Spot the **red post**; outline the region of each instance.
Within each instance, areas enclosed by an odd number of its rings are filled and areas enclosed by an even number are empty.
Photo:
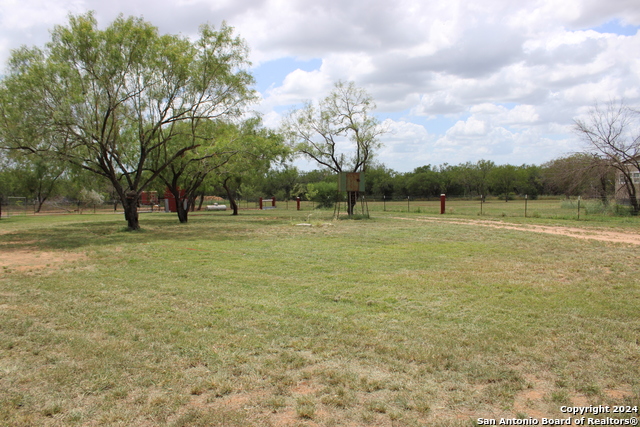
[[[275,197],[276,196],[272,197],[272,206],[275,207],[276,207],[276,199]]]
[[[441,194],[440,199],[440,214],[444,214],[445,212],[445,206],[446,196],[445,194]]]
[[[259,209],[262,210],[263,208],[263,200],[261,196],[259,199]]]
[[[301,201],[300,197],[296,197],[297,209],[299,212],[300,208],[300,199]]]

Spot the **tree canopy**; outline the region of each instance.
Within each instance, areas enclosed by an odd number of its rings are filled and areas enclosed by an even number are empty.
[[[640,172],[640,112],[634,110],[621,101],[611,101],[605,105],[594,105],[590,110],[586,119],[575,119],[575,130],[588,144],[587,150],[605,159],[622,177],[622,185],[626,191],[634,215],[640,214],[640,201],[638,195],[637,180],[634,179],[634,174]]]
[[[365,170],[380,145],[378,138],[385,130],[369,112],[376,107],[372,97],[363,89],[356,87],[354,83],[337,82],[331,93],[317,105],[309,102],[301,109],[292,111],[283,122],[283,132],[294,150],[315,161],[320,165],[338,173],[344,171],[356,172]]]
[[[344,83],[340,81],[336,83],[331,93],[317,104],[309,102],[302,108],[291,112],[283,121],[282,130],[294,152],[299,153],[336,173],[347,172],[364,172],[371,162],[376,151],[381,145],[378,137],[385,131],[376,118],[369,113],[376,107],[372,98],[364,89],[356,87],[353,82]],[[355,193],[348,198],[348,214],[352,215],[356,197]]]
[[[8,72],[0,88],[0,140],[3,146],[35,153],[45,151],[55,154],[77,166],[107,178],[113,186],[124,207],[129,229],[139,229],[137,203],[142,191],[173,161],[199,145],[197,138],[181,138],[182,144],[169,144],[185,132],[196,136],[207,121],[238,117],[255,95],[250,87],[254,79],[246,72],[248,48],[243,40],[233,36],[233,29],[223,24],[218,31],[208,25],[201,26],[199,38],[195,41],[176,35],[161,35],[156,27],[140,18],[120,16],[104,30],[99,29],[93,13],[70,17],[68,25],[54,27],[51,40],[44,48],[24,47],[12,53]],[[163,162],[149,169],[149,160],[158,151],[164,151]]]

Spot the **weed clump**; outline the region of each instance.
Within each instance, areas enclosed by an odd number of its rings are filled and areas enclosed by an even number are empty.
[[[311,419],[315,416],[316,406],[311,397],[307,396],[302,396],[297,399],[296,406],[296,413],[299,418]]]

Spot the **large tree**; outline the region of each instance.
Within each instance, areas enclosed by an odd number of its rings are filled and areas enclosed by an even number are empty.
[[[215,170],[220,185],[225,190],[234,215],[238,215],[238,206],[236,202],[236,193],[245,178],[257,175],[266,175],[273,163],[279,160],[284,161],[290,152],[283,142],[282,135],[270,129],[262,127],[260,118],[253,118],[243,122],[239,125],[232,126],[226,140],[225,152],[234,153],[227,161]]]
[[[129,229],[139,229],[137,206],[141,192],[173,161],[198,146],[197,139],[183,138],[184,144],[169,144],[182,130],[178,123],[188,123],[192,134],[198,134],[204,121],[241,114],[246,103],[253,97],[252,78],[244,69],[247,65],[247,48],[243,40],[233,36],[232,28],[224,25],[217,31],[207,25],[200,27],[200,36],[195,42],[178,35],[161,35],[155,27],[139,18],[118,18],[104,30],[100,30],[92,13],[70,17],[68,25],[54,27],[51,40],[44,49],[24,47],[14,52],[10,60],[8,73],[0,88],[0,138],[4,145],[33,152],[47,150],[80,167],[107,178],[113,186],[123,206]],[[147,163],[156,151],[166,150],[165,164],[156,164],[152,172]]]
[[[208,123],[203,123],[201,135],[195,135],[190,132],[188,127],[185,127],[183,134],[179,135],[167,145],[168,150],[161,150],[154,154],[151,164],[151,170],[160,170],[158,177],[165,187],[173,196],[176,201],[176,210],[180,222],[185,224],[188,220],[188,213],[194,206],[195,200],[208,177],[214,170],[223,165],[237,154],[237,150],[233,148],[229,151],[227,138],[235,138],[228,129],[234,126],[224,122],[209,121]],[[167,162],[167,156],[171,156],[176,149],[186,145],[195,145],[196,148],[173,160],[167,167],[163,167]]]
[[[612,168],[608,161],[601,156],[590,153],[576,153],[571,155],[555,159],[541,166],[541,176],[544,187],[544,191],[550,194],[563,194],[565,197],[583,195],[600,198],[604,205],[608,203],[608,196],[613,190],[614,177]]]
[[[65,172],[65,165],[56,159],[51,159],[44,156],[20,156],[17,160],[17,171],[20,175],[20,182],[23,190],[23,194],[32,198],[34,202],[34,212],[40,212],[44,203],[51,197],[56,195],[56,190],[61,178]]]
[[[606,159],[612,167],[616,169],[622,178],[622,183],[628,195],[633,214],[637,216],[640,212],[640,202],[638,198],[638,192],[637,179],[634,183],[634,173],[640,173],[640,113],[619,101],[611,101],[603,106],[597,104],[590,109],[585,119],[575,119],[575,130],[589,145],[588,150]]]
[[[368,172],[365,184],[367,194],[371,195],[378,198],[382,198],[391,199],[394,192],[394,181],[397,174],[392,170],[386,167],[382,164],[373,164],[368,168]]]
[[[378,138],[385,130],[370,113],[375,107],[373,99],[364,89],[356,87],[353,82],[338,82],[328,96],[316,104],[309,102],[302,108],[291,112],[283,121],[283,131],[294,150],[299,153],[336,173],[347,172],[365,172],[372,159],[375,152],[381,145]],[[348,198],[348,213],[353,215],[353,208],[357,199],[357,193]]]
[[[494,167],[488,175],[489,182],[491,183],[491,187],[496,194],[504,194],[505,202],[508,202],[510,193],[515,192],[520,183],[520,179],[519,168],[515,166],[507,164]]]
[[[261,120],[257,118],[250,118],[240,123],[218,122],[211,121],[203,126],[203,131],[198,140],[193,141],[198,147],[175,160],[160,173],[159,177],[176,199],[180,201],[182,193],[186,203],[176,203],[177,211],[180,222],[188,222],[188,212],[194,205],[197,197],[210,176],[223,177],[222,183],[230,197],[230,181],[233,177],[240,183],[242,177],[248,174],[258,174],[266,172],[275,159],[284,155],[286,150],[280,136],[261,126]],[[179,145],[187,145],[179,141],[183,138],[194,138],[186,131],[184,136],[178,137],[175,142]],[[165,161],[161,151],[155,163],[162,165]],[[232,198],[230,202],[235,214],[237,214],[237,206]]]
[[[415,168],[413,172],[405,174],[405,184],[407,196],[422,198],[427,198],[436,196],[440,193],[439,188],[439,173],[430,165],[426,165]]]

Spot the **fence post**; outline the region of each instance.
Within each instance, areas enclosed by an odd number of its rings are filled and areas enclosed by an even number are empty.
[[[528,199],[528,195],[525,195],[525,219],[527,216],[527,209]]]
[[[409,214],[410,210],[410,204],[409,202],[410,198],[408,195],[407,199],[407,203],[408,209],[407,211]]]
[[[446,195],[445,194],[441,194],[440,197],[440,214],[444,214],[445,212]]]
[[[300,199],[301,201],[300,197],[296,197],[297,209],[299,212],[301,208],[300,207]]]
[[[578,213],[577,220],[581,219],[580,218],[580,208],[581,196],[578,196]]]

